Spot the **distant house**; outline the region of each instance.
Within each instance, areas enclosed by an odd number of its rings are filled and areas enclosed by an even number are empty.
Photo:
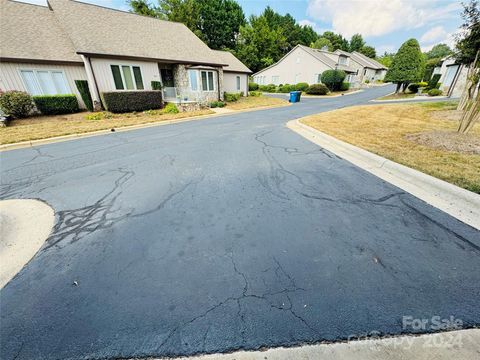
[[[434,68],[433,74],[441,74],[439,81],[440,85],[440,89],[444,92],[444,94],[450,97],[460,97],[466,85],[468,69],[468,67],[464,65],[456,63],[455,59],[450,56],[443,58],[441,62],[438,66]]]
[[[224,91],[247,92],[247,78],[250,70],[230,53],[212,50],[183,24],[143,16],[71,0],[48,0],[48,7],[7,0],[0,0],[2,19],[0,23],[1,42],[0,65],[0,90],[22,90],[34,95],[74,93],[83,107],[84,105],[73,80],[87,80],[94,103],[100,105],[102,91],[151,90],[151,81],[158,81],[162,84],[165,101],[182,101],[203,102],[223,99]]]
[[[347,76],[345,80],[355,85],[359,85],[367,80],[370,82],[377,80],[383,80],[386,73],[387,68],[376,61],[356,52],[351,53],[340,50],[333,52],[321,49],[315,49],[301,45],[297,45],[281,59],[276,63],[252,75],[255,82],[261,85],[273,84],[277,85],[282,84],[295,84],[300,82],[304,82],[310,84],[321,83],[321,74],[326,70],[338,69],[346,71]]]

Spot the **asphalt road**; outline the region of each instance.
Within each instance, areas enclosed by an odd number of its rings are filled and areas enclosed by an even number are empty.
[[[34,258],[1,292],[1,359],[93,359],[192,354],[336,340],[368,334],[399,334],[416,330],[402,327],[403,315],[423,319],[456,317],[467,327],[480,324],[480,232],[312,144],[284,126],[287,121],[304,115],[362,103],[392,90],[388,86],[338,98],[305,101],[291,106],[100,136],[1,153],[1,198],[40,198],[56,210],[56,225],[50,239]],[[419,332],[434,330],[429,326]]]

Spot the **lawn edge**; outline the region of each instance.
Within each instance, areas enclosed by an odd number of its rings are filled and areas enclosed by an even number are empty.
[[[342,141],[302,123],[300,118],[288,122],[287,127],[312,142],[357,166],[394,185],[465,223],[480,230],[480,195],[406,166],[402,165],[353,145]]]
[[[231,111],[226,113],[217,113],[202,115],[191,116],[183,118],[153,122],[135,125],[131,125],[119,127],[115,127],[115,132],[121,132],[134,130],[151,127],[168,125],[217,117],[233,115],[239,113],[263,110],[272,108],[290,106],[290,102],[285,104],[270,105]],[[87,132],[64,135],[41,139],[5,144],[0,144],[0,152],[1,152],[25,148],[47,144],[67,141],[89,137],[103,135],[111,133],[111,129],[106,129],[102,130],[99,130]]]

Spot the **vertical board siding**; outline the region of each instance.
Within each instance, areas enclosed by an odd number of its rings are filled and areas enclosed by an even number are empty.
[[[141,70],[144,88],[146,90],[151,90],[151,81],[160,81],[160,76],[158,64],[157,62],[136,61],[130,61],[114,59],[95,58],[91,58],[91,62],[99,92],[114,91],[116,90],[110,65],[122,65],[139,66]]]
[[[20,74],[20,70],[24,69],[27,70],[60,70],[64,72],[71,93],[75,94],[78,100],[80,107],[84,109],[85,107],[74,81],[77,80],[87,80],[86,73],[83,65],[54,65],[46,64],[24,63],[2,62],[0,64],[0,89],[4,91],[11,90],[15,90],[26,91],[23,81]]]
[[[248,75],[242,73],[224,72],[223,79],[223,83],[224,91],[226,92],[233,93],[244,92],[245,97],[248,93]],[[236,90],[236,77],[240,75],[240,90]]]

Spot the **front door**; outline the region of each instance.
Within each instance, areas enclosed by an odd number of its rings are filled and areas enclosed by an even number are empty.
[[[173,71],[170,69],[161,69],[161,75],[163,87],[174,87],[174,80]]]

